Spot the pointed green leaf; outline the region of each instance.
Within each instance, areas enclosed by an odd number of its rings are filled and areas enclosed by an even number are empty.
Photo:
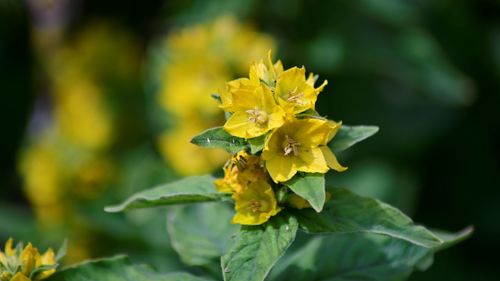
[[[65,255],[66,257],[67,249],[67,239],[65,239],[60,247],[57,252],[55,258],[56,261],[60,261]]]
[[[180,280],[187,281],[208,281],[212,279],[192,275],[192,274],[180,272],[161,274],[154,271],[149,266],[131,264],[127,257],[123,256],[116,256],[118,257],[88,261],[68,267],[62,270],[57,272],[46,281],[110,281],[123,280],[146,281],[176,281]]]
[[[432,262],[433,255],[440,247],[427,248],[415,245],[406,241],[385,236],[361,233],[354,234],[338,234],[323,236],[315,236],[299,249],[286,255],[278,263],[270,274],[269,280],[276,281],[292,280],[296,281],[317,280],[342,281],[355,281],[359,280],[374,281],[396,281],[405,280],[416,269],[425,269],[420,266],[425,263],[428,267]],[[470,235],[470,228],[455,234],[446,234],[443,238],[446,244],[457,243]],[[328,259],[321,258],[327,255]]]
[[[345,150],[357,143],[366,139],[378,132],[379,128],[376,126],[352,126],[342,125],[342,126],[337,133],[330,143],[328,144],[331,149],[335,153]]]
[[[204,176],[197,176],[187,177],[177,181],[172,182],[150,189],[139,192],[129,198],[124,202],[116,206],[105,207],[106,212],[121,212],[119,211],[141,208],[146,208],[156,206],[177,204],[199,202],[204,202],[222,200],[228,196],[228,195],[218,192],[213,185],[215,178],[209,175]]]
[[[297,117],[321,117],[319,113],[315,110],[313,109],[309,109],[305,111],[298,114],[297,113]]]
[[[213,203],[194,204],[182,206],[169,210],[167,228],[172,245],[181,258],[183,262],[189,265],[197,266],[208,265],[219,259],[228,250],[231,236],[238,231],[238,226],[230,223],[232,217],[235,213],[229,206],[217,202]]]
[[[305,173],[307,174],[298,175],[293,178],[290,181],[283,183],[287,186],[296,194],[308,201],[312,208],[318,213],[322,211],[325,201],[325,179],[324,174],[319,174]]]
[[[223,273],[224,281],[238,281],[242,280],[249,281],[263,281],[272,267],[285,252],[286,250],[294,240],[298,227],[296,219],[292,216],[285,213],[280,213],[265,224],[257,226],[243,226],[235,242],[228,253],[222,257],[221,262]]]
[[[264,135],[262,136],[250,139],[248,139],[248,143],[250,147],[250,151],[252,154],[256,154],[256,153],[261,151],[264,149],[265,143],[266,135]]]
[[[214,127],[216,128],[211,128],[194,137],[190,142],[201,147],[214,148],[221,148],[225,150],[230,153],[236,153],[242,150],[247,148],[247,144],[246,140],[241,138],[235,137],[226,132],[222,127]]]
[[[332,199],[325,205],[325,209],[320,213],[317,213],[312,210],[294,210],[301,227],[304,231],[312,233],[348,233],[361,232],[381,234],[408,241],[414,244],[426,247],[434,247],[442,244],[442,240],[425,228],[414,224],[412,220],[396,208],[372,198],[364,197],[355,194],[345,189],[337,188],[333,188],[328,190],[332,195]]]

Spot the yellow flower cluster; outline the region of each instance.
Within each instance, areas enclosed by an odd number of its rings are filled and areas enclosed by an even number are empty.
[[[347,169],[339,164],[335,156],[327,145],[335,135],[341,126],[341,122],[335,122],[321,117],[314,111],[317,97],[328,82],[324,81],[318,88],[314,86],[316,79],[312,73],[306,78],[305,68],[293,67],[285,71],[280,61],[273,64],[270,51],[268,55],[266,62],[260,61],[251,65],[248,78],[240,78],[226,83],[225,88],[220,91],[221,108],[231,114],[223,128],[231,135],[245,139],[264,138],[265,143],[261,155],[251,155],[243,151],[235,155],[224,168],[225,176],[214,184],[220,192],[233,192],[237,213],[232,222],[252,225],[261,224],[279,211],[272,185],[276,186],[293,178],[298,172],[313,173],[326,173],[330,168],[340,172]],[[292,194],[289,204],[298,208],[309,207],[306,200]],[[274,183],[266,181],[268,173]]]
[[[231,158],[224,166],[224,178],[215,181],[215,185],[219,192],[232,193],[236,205],[235,208],[237,212],[232,221],[234,223],[249,225],[258,225],[264,223],[272,216],[276,214],[280,211],[272,188],[268,181],[268,176],[263,167],[260,157],[249,154],[244,151],[240,151]]]
[[[0,249],[0,281],[36,281],[45,279],[52,275],[56,270],[57,265],[54,251],[49,248],[43,255],[39,253],[38,249],[29,244],[23,248],[22,243],[19,243],[14,249],[12,237],[6,241],[4,253]]]
[[[161,73],[161,86],[159,90],[158,100],[163,109],[170,114],[170,126],[161,136],[159,140],[159,148],[164,157],[178,173],[185,175],[201,174],[211,172],[222,164],[227,158],[227,153],[214,149],[202,149],[189,143],[191,136],[207,128],[221,124],[224,118],[210,94],[215,93],[219,87],[236,75],[246,71],[251,63],[263,55],[269,48],[273,48],[275,42],[268,36],[257,32],[250,27],[239,23],[234,17],[225,15],[218,18],[213,21],[184,28],[176,31],[167,38],[164,50],[167,58]]]

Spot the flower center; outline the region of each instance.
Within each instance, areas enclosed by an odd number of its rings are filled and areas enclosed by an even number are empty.
[[[298,92],[298,87],[295,87],[294,89],[288,92],[288,97],[285,101],[301,105],[304,103],[301,99],[304,95],[304,93],[300,92]]]
[[[251,203],[249,207],[252,212],[255,213],[259,212],[260,210],[261,205],[259,201],[255,201],[251,202]]]
[[[287,156],[293,153],[294,156],[298,156],[299,152],[299,148],[301,144],[288,136],[289,135],[285,135],[285,139],[282,146],[283,147],[284,155]]]
[[[246,112],[248,115],[248,120],[255,123],[256,124],[261,126],[265,124],[268,120],[268,116],[267,116],[266,112],[260,110],[256,107],[253,109],[247,110]]]
[[[256,201],[252,201],[249,206],[250,211],[254,213],[264,212],[268,210],[269,205],[267,201],[263,200],[254,200]]]

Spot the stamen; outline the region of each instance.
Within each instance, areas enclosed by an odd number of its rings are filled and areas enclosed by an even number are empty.
[[[301,144],[288,136],[289,135],[285,135],[285,140],[283,144],[284,155],[287,156],[293,153],[294,156],[298,156],[299,152],[299,147]]]
[[[252,212],[255,213],[259,212],[261,207],[261,203],[258,201],[253,201],[251,202],[249,207]]]
[[[262,111],[261,111],[256,107],[253,109],[248,110],[245,112],[249,115],[248,120],[257,124],[258,125],[263,125],[267,122],[268,118],[266,112]]]
[[[305,103],[301,100],[300,100],[304,95],[304,93],[300,92],[298,94],[298,87],[295,87],[294,89],[288,92],[288,99],[287,97],[286,101],[289,102],[295,103],[301,105]]]

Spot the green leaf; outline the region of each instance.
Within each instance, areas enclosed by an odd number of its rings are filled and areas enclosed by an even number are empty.
[[[60,247],[57,252],[55,258],[56,261],[60,261],[65,255],[66,257],[67,249],[67,239],[65,239]]]
[[[330,143],[328,144],[334,153],[337,153],[347,149],[355,144],[368,138],[372,136],[379,131],[379,127],[375,126],[352,126],[342,125],[342,126],[337,133]]]
[[[246,140],[241,138],[235,137],[226,132],[222,127],[214,127],[216,128],[211,128],[194,137],[190,142],[201,147],[214,148],[221,148],[225,150],[230,153],[236,153],[247,148],[247,144]]]
[[[247,140],[250,147],[250,151],[252,154],[256,154],[256,153],[261,151],[264,149],[265,143],[266,135],[264,135],[262,136],[250,139]]]
[[[224,281],[238,281],[242,280],[249,281],[261,281],[265,279],[272,267],[283,254],[294,240],[298,227],[296,219],[286,213],[282,213],[270,219],[266,224],[255,226],[243,226],[240,231],[239,236],[228,253],[222,257],[221,262],[223,273]]]
[[[396,208],[372,198],[364,197],[355,194],[345,189],[337,188],[333,188],[328,190],[332,194],[332,198],[325,206],[324,212],[318,213],[307,209],[293,211],[299,221],[301,229],[310,233],[348,233],[361,232],[381,234],[411,242],[411,243],[425,247],[434,247],[444,243],[441,239],[425,228],[414,224],[412,220]]]
[[[297,117],[320,117],[320,115],[316,110],[312,109],[309,109],[305,111],[298,114],[297,113]]]
[[[156,206],[177,204],[199,202],[205,202],[222,200],[229,195],[217,192],[213,184],[215,178],[211,176],[208,175],[204,176],[197,176],[187,177],[177,181],[172,182],[150,189],[139,192],[129,198],[120,205],[107,207],[104,209],[108,212],[118,212],[126,210],[141,208],[146,208]]]
[[[238,226],[230,223],[234,211],[225,204],[222,204],[218,203],[209,203],[188,205],[173,209],[169,211],[167,228],[172,245],[181,258],[183,262],[189,265],[198,266],[207,265],[213,263],[214,259],[218,259],[228,250],[231,236],[237,232]]]
[[[146,281],[176,281],[180,280],[187,281],[208,281],[212,279],[202,277],[198,277],[187,273],[180,272],[160,274],[148,267],[143,265],[132,265],[126,256],[118,256],[116,257],[97,260],[93,260],[74,265],[57,272],[46,281],[110,281],[123,280]]]
[[[318,213],[322,211],[325,201],[325,179],[324,174],[317,174],[308,173],[296,176],[289,181],[284,183],[287,186],[296,194],[308,201],[312,208]]]
[[[435,252],[441,249],[440,246],[429,248],[421,247],[406,241],[385,236],[360,233],[354,234],[337,234],[325,236],[316,236],[308,240],[306,244],[292,253],[288,254],[280,260],[271,273],[269,280],[277,281],[286,280],[302,281],[311,280],[347,281],[365,280],[370,281],[394,281],[405,280],[416,269],[426,269],[432,262],[432,258]],[[457,243],[470,235],[470,228],[455,234],[446,234],[443,238],[446,244]],[[425,263],[427,267],[420,267]]]

